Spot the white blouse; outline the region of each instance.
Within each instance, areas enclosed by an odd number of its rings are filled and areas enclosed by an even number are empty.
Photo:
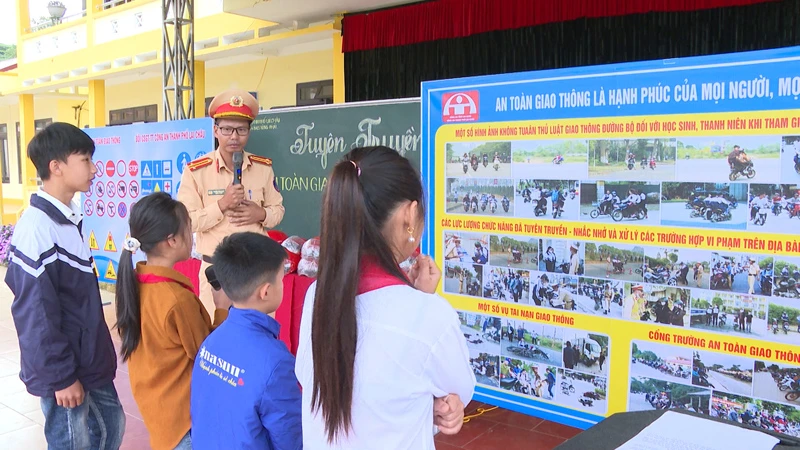
[[[456,312],[445,299],[437,295],[424,293],[408,286],[389,286],[357,296],[358,338],[355,366],[351,433],[346,437],[329,446],[321,412],[311,413],[311,400],[314,374],[311,341],[312,319],[316,282],[307,291],[300,330],[295,372],[302,387],[303,414],[302,418],[304,446],[306,450],[330,449],[353,450],[433,450],[433,399],[456,393],[465,405],[471,400],[476,381],[469,363],[469,355]]]

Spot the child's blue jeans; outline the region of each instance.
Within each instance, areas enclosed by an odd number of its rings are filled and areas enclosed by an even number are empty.
[[[41,407],[45,417],[45,425],[44,430],[49,450],[117,450],[121,446],[126,424],[126,418],[113,382],[104,387],[85,392],[85,397],[82,404],[74,408],[58,407],[55,397],[40,398]]]

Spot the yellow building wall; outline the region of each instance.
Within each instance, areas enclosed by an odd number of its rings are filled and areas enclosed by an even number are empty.
[[[225,90],[235,88],[258,92],[261,106],[265,110],[275,106],[295,105],[296,101],[296,84],[332,78],[333,54],[329,51],[320,51],[280,57],[271,57],[267,59],[214,67],[206,67],[205,92],[204,97],[212,97]],[[162,80],[159,76],[121,84],[106,83],[106,111],[155,104],[159,105],[159,120],[164,120],[162,104]],[[204,116],[204,112],[198,112],[198,116]]]
[[[164,120],[162,105],[162,78],[158,76],[121,84],[116,84],[106,83],[106,113],[105,115],[107,122],[109,117],[109,111],[127,108],[146,106],[155,104],[159,106],[158,111],[158,115],[159,121]]]
[[[56,105],[56,115],[57,119],[54,118],[54,121],[65,122],[83,128],[88,124],[89,119],[87,105],[83,103],[87,100],[85,98],[75,97],[76,98],[64,99],[58,99]],[[75,108],[80,106],[83,105],[79,113],[77,113]]]
[[[3,223],[10,223],[15,221],[17,211],[21,208],[23,191],[19,176],[19,169],[20,159],[17,154],[16,124],[19,120],[19,108],[18,104],[0,106],[0,124],[6,124],[8,133],[9,167],[9,175],[10,183],[3,183],[4,214]],[[64,100],[56,97],[36,96],[34,100],[34,115],[36,120],[47,119],[75,123],[73,111],[71,107],[78,100]],[[22,159],[26,158],[26,149],[23,145],[20,156]]]
[[[333,78],[333,53],[329,50],[276,57],[271,57],[260,60],[215,67],[206,67],[205,97],[211,97],[227,89],[236,88],[258,92],[261,109],[269,109],[276,106],[287,106],[296,104],[296,84]],[[155,104],[159,106],[159,120],[163,120],[161,76],[157,76],[119,84],[106,83],[106,119],[111,110]],[[9,223],[22,204],[22,187],[18,175],[19,163],[16,152],[16,133],[15,124],[19,119],[19,104],[0,106],[0,124],[8,124],[8,134],[10,183],[3,184],[3,193],[5,212],[3,223]],[[63,97],[36,95],[34,108],[35,120],[50,118],[54,121],[67,122],[82,128],[88,123],[88,111],[83,111],[79,124],[73,107],[82,104],[85,98],[79,96]],[[21,157],[25,158],[25,148]],[[205,113],[198,112],[199,117]]]
[[[333,53],[329,50],[287,56],[271,57],[261,60],[218,67],[206,68],[206,97],[211,97],[222,91],[233,88],[258,92],[259,102],[263,110],[278,106],[288,106],[296,104],[296,84],[333,78]]]

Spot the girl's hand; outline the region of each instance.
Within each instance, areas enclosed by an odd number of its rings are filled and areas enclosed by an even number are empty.
[[[425,293],[434,294],[441,279],[442,273],[430,256],[423,255],[419,255],[409,274],[409,277],[415,288]]]
[[[458,433],[463,426],[464,412],[464,405],[458,395],[450,394],[443,398],[438,398],[434,400],[434,423],[438,428],[440,432],[446,435],[453,435]]]

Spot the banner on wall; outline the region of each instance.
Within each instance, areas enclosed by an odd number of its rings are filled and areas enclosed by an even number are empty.
[[[116,283],[119,258],[125,240],[129,233],[128,219],[131,208],[141,197],[156,192],[166,192],[176,197],[183,171],[188,163],[213,149],[212,123],[210,119],[194,119],[190,120],[109,127],[84,130],[94,139],[96,148],[93,159],[98,170],[89,191],[81,196],[84,216],[83,232],[90,246],[100,282]]]
[[[440,293],[458,310],[482,401],[585,429],[614,412],[682,408],[794,435],[800,434],[800,386],[791,380],[800,374],[800,163],[800,47],[774,51],[503,75],[423,83],[423,146],[429,150],[421,164],[432,204],[424,249],[436,256],[444,275]]]
[[[247,146],[249,151],[272,159],[278,185],[284,200],[286,214],[281,224],[277,228],[289,234],[310,238],[319,234],[321,199],[327,176],[342,156],[353,148],[380,145],[391,147],[410,160],[414,168],[419,168],[421,140],[420,129],[420,107],[419,98],[281,109],[260,113],[252,126],[253,130]]]

